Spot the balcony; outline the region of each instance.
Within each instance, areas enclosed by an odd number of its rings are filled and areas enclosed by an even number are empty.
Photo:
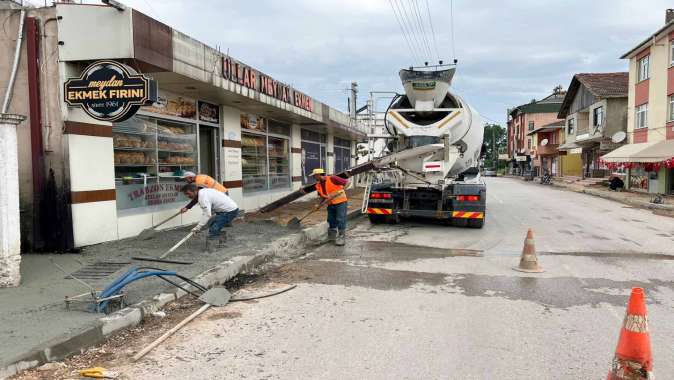
[[[559,144],[548,144],[544,146],[542,145],[538,145],[537,148],[537,154],[541,156],[552,155],[558,154],[558,150]]]

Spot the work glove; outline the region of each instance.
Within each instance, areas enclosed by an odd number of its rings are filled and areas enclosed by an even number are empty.
[[[196,235],[197,234],[201,231],[201,227],[197,225],[196,227],[195,225],[195,227],[191,229],[191,232]]]

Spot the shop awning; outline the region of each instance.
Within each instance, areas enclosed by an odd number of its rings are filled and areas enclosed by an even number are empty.
[[[640,163],[661,162],[670,159],[674,156],[674,140],[665,140],[665,141],[630,144],[621,147],[601,157],[604,162],[631,162]]]
[[[580,148],[582,148],[574,142],[568,142],[563,144],[558,147],[558,150],[563,151],[570,150]]]

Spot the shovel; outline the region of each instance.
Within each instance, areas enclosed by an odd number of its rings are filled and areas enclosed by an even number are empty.
[[[131,358],[134,362],[140,359],[157,346],[181,328],[204,312],[212,306],[224,306],[231,300],[231,294],[225,287],[214,287],[203,293],[198,299],[205,303],[197,310],[150,344]]]
[[[323,205],[323,203],[322,203],[315,207],[303,216],[300,218],[294,217],[287,223],[287,227],[293,229],[300,229],[301,227],[301,221],[319,210]]]
[[[142,232],[137,235],[136,239],[141,240],[147,240],[151,239],[155,236],[157,232],[157,228],[171,220],[176,217],[181,213],[179,210],[178,212],[172,215],[168,218],[162,221],[158,224],[152,227],[144,229]]]
[[[183,244],[195,234],[192,231],[188,234],[167,251],[157,258],[143,257],[132,257],[132,259],[137,260],[144,261],[161,262],[165,263],[182,264],[186,265],[193,264],[190,262],[184,262],[172,260],[165,260],[163,259]]]

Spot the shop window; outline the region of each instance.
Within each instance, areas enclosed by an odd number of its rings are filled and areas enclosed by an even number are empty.
[[[637,190],[648,191],[648,184],[649,180],[648,173],[641,167],[638,167],[630,169],[630,178],[629,183],[630,189]]]
[[[668,121],[674,121],[674,95],[668,97]]]
[[[347,139],[343,139],[336,137],[334,139],[334,154],[335,160],[334,169],[334,173],[339,173],[350,168],[351,162],[351,141]]]
[[[647,128],[648,117],[648,104],[642,104],[644,105],[637,106],[635,110],[635,129]]]
[[[184,195],[180,192],[182,171],[197,171],[196,136],[196,124],[191,124],[138,116],[113,125],[113,133],[116,197],[118,210],[167,204],[186,201]]]
[[[243,188],[244,192],[264,191],[272,189],[286,189],[291,187],[289,164],[289,145],[290,125],[249,115],[241,115],[242,137],[242,154]]]

